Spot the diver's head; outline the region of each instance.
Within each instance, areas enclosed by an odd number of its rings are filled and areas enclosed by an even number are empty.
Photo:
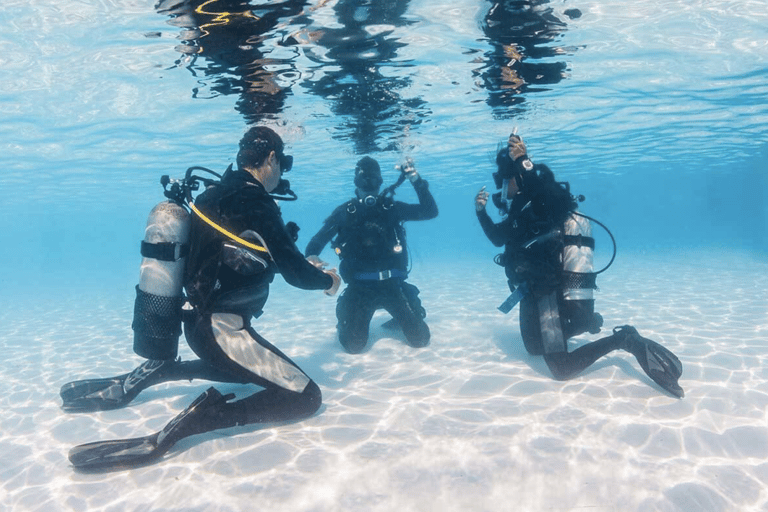
[[[359,160],[356,166],[355,171],[354,183],[356,187],[356,194],[362,199],[370,196],[374,197],[378,195],[381,186],[383,182],[380,167],[377,161],[370,157],[366,156]]]
[[[267,127],[260,126],[252,128],[245,133],[240,142],[237,158],[238,169],[248,172],[256,178],[265,188],[270,193],[277,188],[281,181],[282,174],[292,169],[293,157],[284,153],[284,144],[279,135]]]

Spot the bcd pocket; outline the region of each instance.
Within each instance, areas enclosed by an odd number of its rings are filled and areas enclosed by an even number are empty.
[[[252,251],[230,242],[223,242],[221,262],[237,273],[244,276],[252,276],[264,270],[268,267],[268,263]]]

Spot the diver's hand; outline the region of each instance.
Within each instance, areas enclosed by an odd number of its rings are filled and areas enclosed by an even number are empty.
[[[509,136],[508,143],[509,157],[514,161],[526,155],[527,153],[527,148],[522,138],[514,133]]]
[[[416,170],[413,160],[408,156],[404,165],[399,166],[400,170],[404,173],[411,183],[414,183],[419,180],[420,176]]]
[[[337,272],[335,268],[328,270],[323,270],[326,274],[331,276],[333,280],[332,286],[324,291],[325,295],[332,296],[336,294],[341,284],[341,279]]]
[[[477,212],[485,210],[488,201],[489,193],[485,191],[486,186],[483,186],[477,194],[475,200],[475,207]]]
[[[318,269],[320,270],[324,270],[328,265],[328,263],[320,259],[317,255],[311,255],[306,257],[307,261]]]

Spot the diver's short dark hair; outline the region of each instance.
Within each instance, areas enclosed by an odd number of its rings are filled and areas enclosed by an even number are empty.
[[[284,144],[279,135],[270,128],[262,126],[258,126],[250,129],[244,134],[239,144],[239,151],[237,157],[237,165],[240,170],[246,167],[258,166],[262,164],[273,150],[279,158],[283,153]]]

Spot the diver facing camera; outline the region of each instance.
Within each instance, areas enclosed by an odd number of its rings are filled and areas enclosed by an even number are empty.
[[[409,157],[405,158],[405,163],[401,164],[395,165],[395,170],[399,171],[400,175],[397,181],[379,193],[379,189],[383,183],[381,175],[380,167],[377,161],[369,157],[364,157],[357,164],[355,170],[355,179],[357,202],[371,208],[380,202],[385,209],[391,207],[391,200],[395,193],[395,191],[407,178],[411,183],[415,183],[420,177],[415,168],[413,160]]]
[[[364,157],[356,163],[355,172],[354,183],[356,187],[356,195],[360,202],[368,206],[374,206],[378,199],[378,193],[383,181],[381,174],[380,167],[377,161],[370,157]]]
[[[319,256],[329,241],[340,259],[340,273],[347,286],[337,303],[338,334],[340,343],[349,353],[358,353],[364,350],[368,342],[370,320],[377,309],[386,309],[394,319],[385,325],[398,324],[402,329],[408,345],[417,348],[429,345],[430,331],[424,319],[426,313],[418,296],[419,289],[406,281],[409,273],[409,256],[403,223],[412,220],[428,220],[438,216],[437,206],[426,181],[420,177],[411,159],[406,159],[405,164],[394,167],[401,172],[396,182],[380,192],[383,181],[379,164],[375,159],[367,156],[358,161],[354,175],[355,197],[337,207],[309,243],[305,251],[308,260],[324,265]],[[409,204],[394,200],[395,189],[407,180],[411,181],[420,204]]]

